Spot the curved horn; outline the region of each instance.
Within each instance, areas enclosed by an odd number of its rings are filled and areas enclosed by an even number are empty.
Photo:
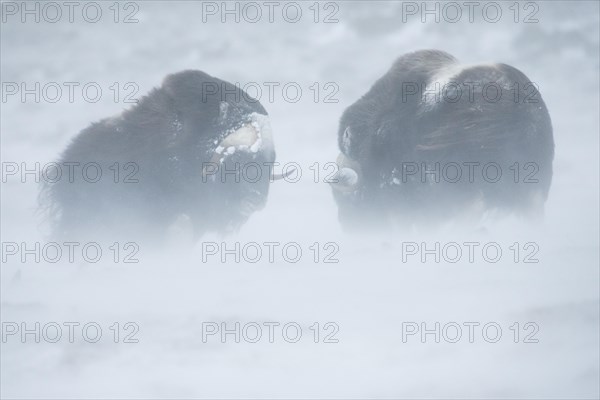
[[[334,177],[334,181],[330,181],[329,183],[334,189],[342,191],[353,191],[357,186],[359,179],[359,175],[354,169],[346,167],[342,167],[337,173]]]
[[[296,170],[295,168],[290,171],[285,173],[279,174],[272,173],[272,180],[275,181],[287,178],[289,176],[295,172],[296,172]]]

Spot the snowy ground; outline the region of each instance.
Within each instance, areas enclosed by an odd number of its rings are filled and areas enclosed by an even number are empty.
[[[70,24],[66,7],[59,23],[20,21],[4,3],[1,30],[1,79],[4,83],[97,82],[104,91],[98,103],[85,102],[77,89],[72,104],[66,95],[55,103],[11,96],[1,102],[1,162],[52,162],[73,136],[92,121],[118,113],[129,105],[112,100],[111,84],[133,82],[139,85],[138,97],[159,84],[166,74],[185,69],[200,69],[231,82],[254,82],[263,89],[262,103],[270,113],[279,160],[300,162],[305,176],[297,183],[273,184],[266,209],[252,217],[237,235],[225,238],[207,236],[202,241],[244,246],[250,242],[298,243],[304,253],[297,264],[285,261],[279,247],[271,263],[265,253],[257,264],[212,256],[202,263],[202,242],[193,251],[138,249],[139,263],[112,262],[112,254],[107,248],[100,263],[88,263],[76,252],[76,262],[36,263],[31,255],[23,262],[5,250],[8,242],[45,245],[44,225],[35,214],[37,186],[30,175],[24,184],[12,176],[2,182],[1,355],[1,398],[324,397],[377,398],[599,398],[599,112],[599,7],[597,2],[537,2],[536,23],[521,22],[536,7],[520,3],[519,23],[515,23],[511,2],[499,2],[504,15],[498,23],[485,22],[478,7],[472,24],[466,12],[458,23],[422,23],[418,14],[403,22],[400,2],[320,2],[319,21],[335,10],[338,23],[314,23],[313,2],[299,3],[304,14],[298,23],[285,22],[278,7],[270,24],[265,5],[259,23],[220,21],[220,14],[202,19],[202,2],[138,2],[137,24],[113,23],[112,2],[101,2],[103,18],[95,24],[85,22],[78,7]],[[441,48],[467,63],[498,61],[517,66],[538,84],[553,119],[556,147],[554,177],[543,226],[533,228],[515,220],[491,225],[486,232],[353,236],[343,233],[337,221],[336,207],[327,184],[313,182],[309,165],[335,160],[337,123],[342,110],[358,98],[402,53],[422,48]],[[470,242],[480,243],[473,263],[465,256],[457,263],[402,256],[411,242],[433,245]],[[304,94],[296,104],[285,100],[280,89],[269,102],[265,82],[298,83]],[[229,333],[223,343],[219,335],[203,336],[213,326],[232,328],[240,322],[240,343]],[[498,263],[487,262],[480,253],[485,243],[497,243],[504,253]],[[434,334],[403,336],[410,327],[433,329],[440,323],[440,342],[436,343]],[[337,84],[336,103],[324,103],[327,82]],[[40,323],[40,344],[32,332],[21,339],[21,328],[34,329]],[[119,19],[137,9],[121,3]],[[522,262],[532,248],[539,263]],[[316,263],[310,246],[316,241],[321,249]],[[510,247],[517,241],[521,249],[517,263]],[[310,87],[316,82],[322,90],[317,102]],[[102,338],[89,344],[95,336],[94,326],[102,328]],[[268,322],[278,323],[270,343]],[[62,337],[53,344],[56,324],[61,327]],[[332,250],[337,263],[322,262]],[[70,343],[68,322],[77,323]],[[503,330],[496,343],[491,342],[498,326]],[[263,336],[254,344],[256,323]],[[461,326],[462,336],[453,344],[456,328]],[[470,341],[468,322],[477,323]],[[81,330],[85,323],[92,324],[85,337]],[[297,325],[302,336],[293,344]],[[286,337],[281,328],[289,323]]]

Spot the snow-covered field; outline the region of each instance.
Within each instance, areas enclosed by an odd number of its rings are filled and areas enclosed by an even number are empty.
[[[91,122],[121,112],[128,81],[140,86],[136,98],[158,85],[166,74],[192,68],[247,87],[250,95],[262,88],[261,102],[270,113],[279,162],[299,162],[304,175],[298,183],[278,182],[271,187],[267,208],[251,217],[238,234],[224,238],[208,235],[192,250],[173,247],[163,251],[140,247],[134,264],[122,262],[132,248],[121,249],[114,263],[114,251],[104,247],[100,262],[85,262],[78,247],[71,263],[66,253],[56,264],[23,253],[22,248],[47,245],[46,227],[35,212],[38,187],[32,176],[9,175],[2,181],[1,354],[1,398],[326,398],[599,398],[599,3],[590,1],[520,3],[517,24],[512,2],[499,2],[503,17],[496,23],[485,21],[478,6],[471,24],[466,7],[459,22],[450,23],[408,14],[399,2],[297,2],[303,13],[297,24],[286,21],[280,12],[288,3],[279,3],[269,23],[267,5],[258,1],[263,17],[256,23],[245,22],[256,15],[248,8],[239,23],[202,12],[222,8],[221,3],[151,1],[120,4],[117,24],[113,2],[98,2],[103,13],[99,23],[88,23],[82,17],[83,4],[74,9],[74,23],[68,21],[68,8],[59,2],[63,15],[58,23],[21,21],[21,2],[3,2],[1,32],[1,153],[3,167],[53,162],[72,137]],[[424,48],[444,49],[466,63],[503,62],[516,66],[537,83],[552,117],[556,147],[553,181],[543,226],[531,227],[513,220],[490,224],[485,231],[351,235],[342,231],[329,185],[314,182],[310,165],[335,161],[337,124],[342,111],[367,90],[402,53]],[[64,89],[62,98],[52,104],[52,85],[38,103],[33,96],[8,95],[11,82],[33,86],[55,82]],[[410,250],[436,247],[456,243],[464,252],[459,262],[409,254]],[[238,262],[226,254],[207,255],[212,248],[234,248],[236,242],[250,251]],[[94,81],[104,90],[95,104],[82,98],[81,86]],[[303,90],[298,102],[287,101],[281,87],[292,82]],[[486,244],[503,250],[499,262],[486,261],[481,250]],[[71,103],[64,82],[79,82]],[[297,263],[293,247],[284,257],[281,250],[285,244],[303,250]],[[278,242],[271,262],[265,242]],[[465,242],[477,242],[471,263]],[[264,253],[257,263],[249,262],[257,250],[254,241]],[[532,11],[538,23],[522,23]],[[138,23],[121,23],[132,12]],[[115,81],[119,89],[119,102],[113,100]],[[278,83],[270,100],[269,82]],[[524,263],[528,253],[539,262]],[[327,15],[339,21],[324,24]],[[221,340],[223,327],[231,331]],[[48,19],[56,13],[46,8]]]

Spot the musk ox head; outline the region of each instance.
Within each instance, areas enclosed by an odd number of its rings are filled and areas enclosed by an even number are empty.
[[[239,228],[252,213],[264,207],[273,176],[272,165],[276,156],[267,112],[260,103],[236,86],[199,71],[184,71],[166,77],[161,87],[153,90],[133,107],[118,116],[100,121],[83,130],[64,151],[58,164],[73,163],[96,163],[105,177],[93,183],[77,173],[73,182],[63,179],[46,185],[45,191],[56,225],[57,232],[63,236],[113,235],[125,232],[137,237],[139,233],[160,238],[171,224],[185,215],[197,236],[207,231],[228,232]]]
[[[508,211],[526,215],[539,215],[550,188],[554,147],[551,121],[537,85],[516,69],[504,64],[462,66],[453,56],[441,51],[425,50],[408,54],[399,58],[388,72],[361,98],[346,109],[341,118],[338,133],[338,143],[341,153],[337,160],[339,171],[332,187],[341,222],[348,227],[382,226],[393,223],[414,225],[423,222],[436,224],[463,215],[471,210],[484,213]]]

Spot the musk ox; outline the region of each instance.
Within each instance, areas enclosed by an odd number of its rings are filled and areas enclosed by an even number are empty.
[[[383,225],[434,226],[457,220],[512,214],[536,217],[541,214],[551,184],[554,149],[552,126],[549,114],[536,85],[517,69],[505,64],[462,65],[451,55],[442,51],[424,50],[402,55],[384,76],[378,80],[364,96],[347,108],[341,117],[338,134],[339,156],[337,162],[339,169],[332,186],[342,224],[347,227],[379,227]]]
[[[253,212],[261,209],[266,202],[275,156],[271,129],[266,111],[261,104],[234,85],[199,71],[189,70],[167,76],[160,87],[154,89],[131,108],[117,116],[94,123],[77,135],[62,154],[57,164],[62,171],[62,178],[46,183],[42,196],[53,220],[55,233],[62,237],[75,238],[146,238],[161,239],[176,221],[186,221],[196,237],[207,231],[228,232],[239,228]],[[69,165],[73,173],[67,174]]]

